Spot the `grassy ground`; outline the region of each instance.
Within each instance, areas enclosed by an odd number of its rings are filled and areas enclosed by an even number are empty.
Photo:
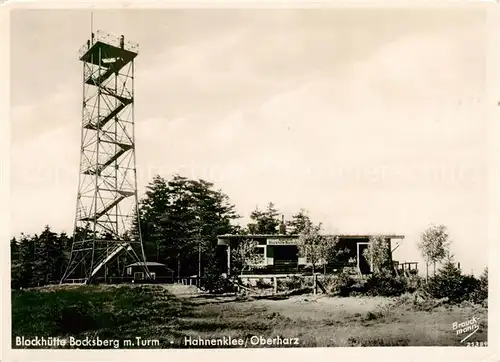
[[[249,347],[253,346],[249,342],[252,336],[267,338],[298,338],[299,346],[444,346],[461,345],[460,340],[469,333],[459,336],[451,328],[454,322],[463,322],[474,317],[479,318],[481,328],[468,341],[487,341],[487,309],[475,305],[447,307],[442,306],[428,310],[419,310],[407,303],[398,303],[394,299],[361,297],[333,298],[325,296],[296,296],[281,300],[228,297],[214,297],[196,293],[195,289],[179,285],[164,286],[111,286],[62,288],[58,287],[12,292],[13,341],[18,337],[65,337],[72,336],[78,339],[91,338],[134,339],[139,336],[144,339],[159,340],[159,345],[153,344],[148,347],[177,348],[189,348],[184,343],[186,337],[198,339],[230,337],[244,339]]]

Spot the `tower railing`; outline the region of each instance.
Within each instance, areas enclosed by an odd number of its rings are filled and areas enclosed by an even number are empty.
[[[78,53],[81,58],[89,49],[89,43],[90,47],[97,42],[105,43],[113,46],[120,47],[120,36],[116,36],[112,34],[105,32],[101,30],[97,30],[94,34],[93,39],[86,43],[81,46]],[[135,52],[133,53],[139,54],[139,44],[135,42],[129,41],[128,40],[124,42],[124,49],[128,51]]]

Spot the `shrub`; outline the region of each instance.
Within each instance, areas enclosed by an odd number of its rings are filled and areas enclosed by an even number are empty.
[[[488,290],[488,268],[485,268],[485,269],[479,278],[478,284],[476,288],[471,294],[471,301],[475,303],[482,304],[483,306],[487,306]]]
[[[480,303],[481,293],[477,294],[479,289],[481,291],[481,282],[472,275],[462,275],[460,270],[452,262],[448,261],[438,272],[435,276],[431,277],[423,287],[423,291],[427,293],[432,297],[438,299],[447,298],[450,303],[459,303],[465,300],[473,300],[475,297]]]
[[[304,277],[297,276],[293,275],[294,276],[290,276],[283,279],[278,279],[278,289],[281,290],[287,291],[291,290],[295,290],[303,288],[306,286],[306,281]]]
[[[372,320],[378,319],[380,316],[380,315],[371,311],[369,311],[365,316],[365,320],[369,321]]]
[[[218,275],[214,274],[210,274],[205,276],[201,281],[200,287],[205,290],[206,290],[210,293],[217,294],[222,293],[233,292],[235,289],[234,284],[226,277],[221,276],[223,275]]]
[[[376,296],[398,296],[402,294],[406,291],[407,286],[407,282],[404,277],[395,276],[388,271],[383,271],[371,274],[366,283],[365,287],[369,295]]]
[[[359,279],[355,281],[354,285],[352,285],[350,294],[348,295],[353,296],[359,296],[366,295],[367,293],[367,280],[365,279]]]
[[[342,272],[329,278],[325,278],[322,282],[324,286],[328,293],[337,296],[348,296],[355,290],[355,286],[357,282],[355,276],[351,273],[349,269],[344,269]]]
[[[402,279],[404,284],[404,288],[406,293],[413,293],[417,291],[422,286],[423,280],[421,277],[416,274],[411,274],[407,277]]]
[[[461,292],[463,295],[465,300],[472,301],[473,297],[473,296],[480,288],[480,281],[473,276],[474,275],[462,275],[462,277],[460,285]]]
[[[329,294],[333,287],[332,285],[337,282],[336,281],[336,280],[338,277],[338,275],[326,275],[321,278],[318,278],[318,280]]]
[[[273,282],[264,280],[264,278],[258,278],[255,284],[256,288],[261,289],[268,289],[273,287],[272,283]]]

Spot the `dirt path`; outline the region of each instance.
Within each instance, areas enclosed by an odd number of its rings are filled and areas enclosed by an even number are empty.
[[[275,312],[291,318],[301,318],[316,319],[329,318],[354,314],[364,314],[386,304],[391,303],[388,298],[375,297],[367,298],[350,297],[342,298],[329,297],[321,294],[317,295],[307,295],[293,296],[282,300],[262,299],[255,299],[250,296],[247,300],[239,298],[233,295],[223,296],[213,296],[200,291],[194,286],[190,286],[179,284],[172,284],[162,286],[178,298],[188,300],[194,305],[211,305],[214,307],[222,302],[228,308],[239,310],[244,310],[248,308],[263,308],[271,312]]]
[[[291,297],[287,299],[279,301],[260,300],[255,304],[265,307],[270,311],[277,312],[285,316],[292,318],[304,318],[318,320],[325,318],[338,318],[348,315],[363,314],[377,309],[377,308],[390,303],[390,300],[386,298],[368,298],[348,297],[344,298],[330,297],[322,295],[306,295]]]

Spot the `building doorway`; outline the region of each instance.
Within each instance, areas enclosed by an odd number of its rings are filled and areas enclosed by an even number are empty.
[[[369,244],[368,242],[358,242],[357,245],[357,254],[358,268],[361,274],[370,274],[371,272],[371,265],[370,261],[366,258],[364,254],[366,249],[368,248]]]

